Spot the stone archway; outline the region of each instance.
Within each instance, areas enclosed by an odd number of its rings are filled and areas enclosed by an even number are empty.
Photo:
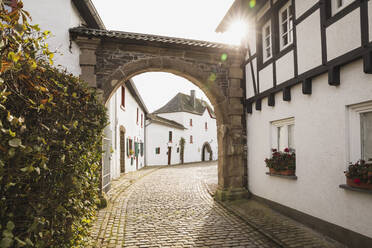
[[[218,145],[218,190],[216,195],[219,200],[234,199],[247,196],[246,154],[245,150],[246,138],[244,99],[243,71],[241,67],[245,53],[238,48],[216,43],[150,35],[82,28],[70,29],[71,38],[79,45],[81,50],[80,63],[82,70],[81,78],[88,82],[92,87],[96,87],[102,90],[103,101],[106,102],[111,96],[115,90],[134,76],[141,73],[158,71],[163,72],[169,72],[187,79],[196,85],[207,95],[213,106],[216,114]]]
[[[201,161],[205,161],[207,160],[212,161],[213,157],[213,152],[209,143],[207,142],[205,142],[202,147],[202,157]],[[207,159],[205,156],[205,152],[206,150],[209,154],[209,156]]]

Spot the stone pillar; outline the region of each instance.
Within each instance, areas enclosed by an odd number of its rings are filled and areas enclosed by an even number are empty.
[[[230,66],[228,76],[229,80],[228,95],[226,104],[228,115],[224,123],[218,123],[218,135],[219,149],[221,149],[221,153],[219,155],[219,169],[218,173],[219,181],[218,189],[216,193],[216,199],[221,201],[232,200],[249,197],[249,192],[245,189],[246,185],[244,185],[246,182],[244,173],[244,169],[246,165],[244,157],[245,138],[243,122],[244,114],[243,100],[244,98],[244,92],[241,86],[241,82],[243,78],[243,71],[240,67],[240,64],[237,63]]]
[[[98,47],[100,43],[100,39],[83,37],[80,36],[75,39],[75,42],[79,45],[81,53],[80,54],[80,62],[81,72],[80,79],[87,82],[89,86],[97,88],[98,86],[96,80],[95,69],[97,61],[96,60],[96,50]]]

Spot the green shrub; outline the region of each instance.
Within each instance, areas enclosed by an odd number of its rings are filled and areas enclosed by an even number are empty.
[[[99,199],[99,180],[103,129],[107,121],[105,108],[100,102],[95,91],[73,76],[51,66],[52,54],[48,49],[44,42],[49,32],[40,32],[39,28],[28,23],[28,13],[23,10],[21,1],[10,14],[5,9],[0,10],[0,160],[0,247],[84,247],[85,238],[89,224],[94,215]]]

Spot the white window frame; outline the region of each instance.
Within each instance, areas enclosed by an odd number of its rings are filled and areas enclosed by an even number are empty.
[[[280,50],[282,50],[287,47],[293,43],[293,17],[291,12],[291,8],[292,4],[291,1],[288,1],[279,11],[279,28],[280,36],[279,34],[280,44]],[[287,13],[287,17],[284,21],[282,18],[282,13],[286,11]],[[284,45],[283,38],[286,34],[287,35],[288,43]],[[284,33],[283,27],[283,23],[286,22],[287,30],[288,31]]]
[[[346,144],[347,144],[347,162],[350,163],[350,162],[354,163],[362,158],[362,153],[361,120],[361,114],[365,113],[372,112],[372,100],[367,102],[361,103],[347,106],[348,117],[347,126],[348,132]]]
[[[355,0],[332,0],[331,4],[332,6],[331,5],[332,12],[332,16],[336,14],[350,4]],[[339,7],[340,2],[341,4]]]
[[[271,140],[271,149],[277,149],[278,151],[282,151],[286,148],[289,148],[289,142],[288,127],[292,125],[295,127],[295,120],[293,116],[289,118],[273,121],[272,120],[270,124],[271,136],[270,134]],[[280,147],[278,130],[279,128],[283,128],[283,133],[286,138],[283,143],[283,147]],[[293,144],[292,150],[295,150],[295,143],[293,139]],[[295,129],[294,128],[293,132],[295,133]],[[292,138],[294,139],[295,137]]]
[[[269,20],[264,26],[263,24],[262,31],[262,46],[263,62],[265,62],[271,58],[272,58],[273,54],[272,43],[272,29],[271,20]],[[266,42],[266,38],[269,38],[269,44],[267,47],[265,40]],[[270,31],[269,34],[266,34],[266,29],[268,26]],[[267,51],[268,47],[270,50],[270,56],[268,56],[266,51]]]

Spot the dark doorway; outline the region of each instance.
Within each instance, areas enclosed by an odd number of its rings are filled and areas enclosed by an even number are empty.
[[[202,161],[206,161],[207,160],[211,161],[213,158],[212,150],[210,144],[207,142],[206,141],[203,145],[202,150]]]
[[[122,130],[120,130],[120,171],[121,173],[125,173],[125,132]]]
[[[172,164],[171,163],[171,153],[172,147],[168,147],[168,154],[167,152],[168,156],[168,165]]]

